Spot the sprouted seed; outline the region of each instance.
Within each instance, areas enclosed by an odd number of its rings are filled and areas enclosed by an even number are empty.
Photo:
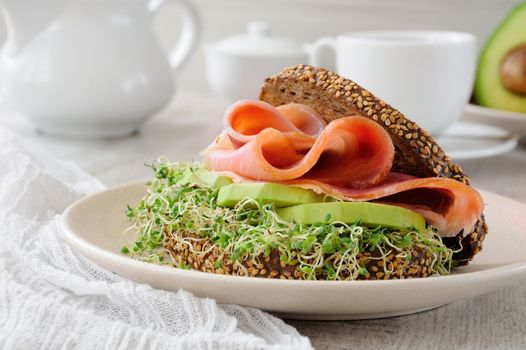
[[[199,169],[199,163],[172,163],[162,158],[150,165],[156,178],[147,183],[147,193],[137,206],[127,206],[126,214],[133,224],[129,229],[137,233],[137,239],[133,245],[121,248],[122,253],[143,261],[189,269],[189,265],[176,261],[166,247],[170,237],[182,240],[192,249],[192,241],[196,245],[199,239],[211,241],[234,261],[252,261],[257,262],[259,258],[268,256],[273,252],[278,252],[281,262],[296,266],[303,279],[354,280],[369,273],[358,256],[367,252],[371,259],[384,261],[383,267],[385,275],[394,273],[392,264],[387,264],[387,257],[392,254],[404,261],[410,262],[414,251],[424,251],[430,258],[427,275],[447,275],[456,264],[453,258],[454,251],[446,246],[431,225],[423,233],[413,229],[401,230],[382,227],[369,227],[359,223],[331,222],[328,215],[324,221],[311,225],[285,221],[278,216],[273,204],[263,204],[251,198],[243,199],[233,209],[217,205],[218,190],[207,186],[188,183],[178,183],[185,171]],[[214,267],[219,268],[221,263],[216,261]],[[188,236],[198,237],[189,241]]]

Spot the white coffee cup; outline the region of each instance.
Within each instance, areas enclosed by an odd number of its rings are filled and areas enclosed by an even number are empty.
[[[384,100],[429,131],[434,134],[439,134],[458,119],[469,98],[473,84],[477,53],[476,48],[476,38],[468,33],[437,31],[372,31],[370,32],[356,32],[340,35],[334,38],[326,37],[318,40],[310,46],[311,64],[334,69],[327,61],[327,52],[324,48],[329,47],[335,50],[336,71],[341,75],[354,81]]]

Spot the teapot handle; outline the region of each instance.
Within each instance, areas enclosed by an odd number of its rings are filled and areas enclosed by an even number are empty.
[[[199,14],[195,6],[188,0],[154,0],[150,2],[149,8],[151,11],[156,13],[168,3],[179,4],[183,11],[183,19],[181,33],[175,47],[169,52],[169,61],[174,73],[177,73],[186,62],[196,47],[200,34],[200,21]]]

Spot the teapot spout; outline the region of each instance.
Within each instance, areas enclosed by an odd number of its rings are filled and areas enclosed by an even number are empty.
[[[49,26],[58,15],[62,12],[64,7],[69,0],[0,0],[0,4],[6,22],[7,38],[4,49],[9,51],[12,54],[16,54],[22,50],[36,37]]]

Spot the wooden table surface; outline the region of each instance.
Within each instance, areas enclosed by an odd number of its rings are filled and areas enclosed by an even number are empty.
[[[317,349],[407,349],[526,349],[526,281],[519,281],[516,284],[489,294],[458,302],[429,311],[413,315],[377,320],[338,322],[286,321],[308,337]],[[164,155],[173,160],[199,159],[198,153],[220,132],[222,111],[229,105],[226,101],[206,94],[184,93],[176,97],[170,107],[150,120],[136,136],[112,140],[80,140],[57,138],[36,134],[31,125],[25,118],[6,111],[0,113],[0,125],[13,131],[24,140],[48,151],[60,159],[72,160],[108,186],[150,177],[149,169],[142,165]],[[461,163],[476,187],[494,192],[526,202],[526,147],[523,143],[519,148],[503,156]]]

